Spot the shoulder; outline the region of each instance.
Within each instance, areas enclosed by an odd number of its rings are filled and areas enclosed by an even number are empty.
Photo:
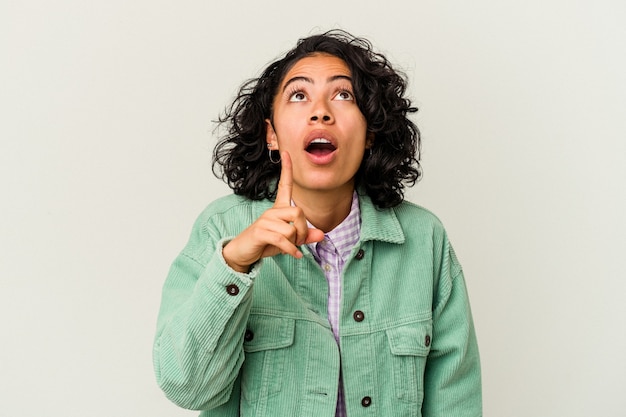
[[[370,239],[387,241],[393,243],[399,243],[427,239],[431,236],[435,238],[446,235],[440,219],[430,211],[416,204],[405,201],[394,207],[381,209],[375,206],[367,195],[361,195],[362,236],[365,240]]]
[[[208,251],[210,252],[215,244],[221,239],[236,236],[256,219],[272,202],[265,200],[257,201],[233,194],[218,198],[210,203],[199,215],[193,225],[189,239],[183,253],[195,259],[203,259]]]
[[[443,224],[439,218],[431,211],[419,205],[405,200],[397,206],[392,208],[395,214],[403,228],[416,229],[414,228],[431,230],[434,232],[441,233],[445,233]]]
[[[256,202],[245,197],[238,195],[234,194],[230,194],[225,196],[220,197],[214,200],[208,204],[201,214],[201,216],[206,216],[210,217],[214,215],[218,215],[242,207],[248,207],[253,206]]]
[[[265,200],[252,200],[240,195],[231,194],[216,199],[207,205],[205,209],[201,212],[196,221],[195,227],[202,227],[215,222],[224,223],[249,223],[256,218],[264,211],[272,205],[272,202]]]
[[[448,235],[442,222],[433,212],[419,205],[405,201],[398,206],[394,208],[397,217],[403,229],[408,240],[420,240],[419,234],[426,235],[431,242],[435,264],[440,266],[447,275],[451,279],[461,273],[462,269]]]

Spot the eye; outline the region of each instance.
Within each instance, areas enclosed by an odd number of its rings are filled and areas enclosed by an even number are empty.
[[[348,90],[341,90],[335,95],[335,99],[344,101],[347,100],[354,100],[354,98],[353,93]]]
[[[292,102],[298,102],[305,101],[306,99],[306,95],[301,91],[294,91],[289,97],[289,101]]]

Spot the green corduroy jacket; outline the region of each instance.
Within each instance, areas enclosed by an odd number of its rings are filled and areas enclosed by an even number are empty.
[[[335,341],[327,317],[328,286],[323,272],[305,245],[301,248],[305,256],[298,260],[286,254],[260,260],[248,274],[238,273],[228,267],[221,254],[223,244],[248,226],[273,204],[270,200],[254,201],[233,195],[217,200],[208,206],[195,223],[188,243],[174,262],[164,285],[153,355],[157,381],[169,399],[183,408],[202,410],[201,416],[334,417],[340,369],[343,377],[347,415],[351,417],[372,416],[478,417],[482,415],[481,378],[478,348],[462,270],[439,219],[426,210],[407,201],[392,209],[377,210],[367,196],[359,196],[362,219],[361,236],[343,270],[339,346]]]

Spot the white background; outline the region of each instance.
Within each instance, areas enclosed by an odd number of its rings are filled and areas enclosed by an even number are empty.
[[[622,0],[410,1],[229,2],[140,0],[132,1],[34,1],[0,0],[0,416],[197,416],[168,402],[153,381],[151,351],[161,287],[172,260],[183,247],[194,219],[209,201],[230,191],[210,173],[213,122],[244,80],[259,74],[265,65],[293,46],[297,38],[338,26],[369,39],[410,77],[410,95],[420,110],[416,120],[423,133],[424,180],[408,193],[408,198],[434,211],[445,223],[466,272],[483,361],[485,416],[624,417],[626,406],[626,286],[622,264],[626,242],[626,169],[626,4]]]

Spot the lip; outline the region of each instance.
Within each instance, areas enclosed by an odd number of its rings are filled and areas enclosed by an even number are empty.
[[[305,138],[304,145],[304,150],[310,145],[313,140],[320,138],[327,140],[336,148],[337,144],[335,139],[328,131],[321,129],[317,129],[310,132]]]
[[[337,148],[337,142],[335,138],[327,131],[322,129],[316,129],[307,134],[304,140],[303,148],[307,157],[313,164],[318,165],[325,165],[330,163],[334,160]],[[326,154],[317,154],[311,153],[306,150],[315,139],[321,139],[319,138],[329,141],[335,149],[333,151]]]

